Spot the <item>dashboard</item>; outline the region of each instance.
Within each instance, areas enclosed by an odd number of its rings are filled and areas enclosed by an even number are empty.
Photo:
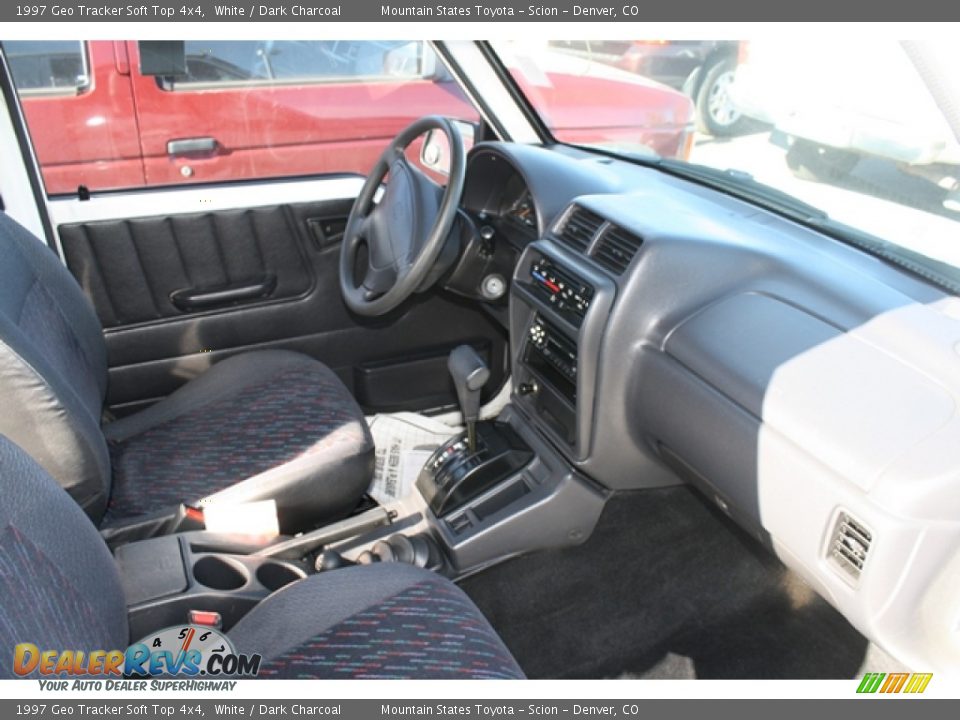
[[[687,482],[777,554],[869,638],[914,669],[958,669],[960,657],[960,300],[903,270],[757,206],[657,170],[575,149],[484,143],[470,151],[462,210],[479,234],[483,228],[488,255],[476,278],[495,271],[508,280],[502,298],[479,296],[509,329],[514,406],[577,470],[610,490],[644,489]]]

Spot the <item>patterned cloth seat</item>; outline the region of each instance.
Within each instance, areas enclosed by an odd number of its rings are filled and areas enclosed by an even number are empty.
[[[95,522],[117,534],[126,526],[169,515],[179,504],[276,499],[281,529],[289,532],[346,515],[358,504],[373,474],[373,442],[361,410],[342,383],[325,365],[295,352],[270,350],[243,353],[221,361],[165,399],[135,415],[100,426],[107,381],[106,348],[98,319],[76,282],[52,252],[10,218],[0,213],[0,406],[0,431],[22,447],[67,490]]]
[[[113,486],[103,525],[111,526],[184,501],[235,502],[276,498],[282,527],[295,528],[348,513],[364,493],[372,476],[373,441],[361,410],[332,371],[307,356],[285,351],[256,351],[226,359],[161,402],[140,413],[103,426],[110,451]]]
[[[238,652],[261,654],[260,678],[523,678],[518,665],[484,617],[462,591],[447,580],[428,571],[394,562],[336,570],[295,582],[268,597],[227,633]],[[121,650],[140,638],[129,638],[124,592],[116,563],[92,523],[62,489],[22,450],[0,435],[0,548],[0,648],[0,679],[15,678],[13,647],[25,641],[44,649]]]

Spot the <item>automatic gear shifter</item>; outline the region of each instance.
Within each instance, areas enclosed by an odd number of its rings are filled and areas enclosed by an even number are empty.
[[[453,350],[449,356],[448,368],[455,384],[467,431],[451,438],[437,449],[426,462],[418,477],[417,486],[433,512],[439,517],[449,514],[476,500],[492,488],[514,476],[532,460],[533,453],[527,444],[508,423],[490,419],[479,424],[480,394],[490,375],[490,371],[473,348],[464,344]],[[483,509],[477,508],[468,520],[467,524],[494,512],[490,504],[494,500],[489,497]],[[522,493],[529,492],[524,482],[515,482],[513,488]],[[456,532],[464,532],[466,526],[460,523]]]
[[[448,369],[454,381],[467,432],[467,441],[469,450],[472,454],[477,449],[476,426],[479,416],[481,391],[489,378],[490,372],[483,360],[473,348],[467,345],[460,345],[452,351],[448,360]]]

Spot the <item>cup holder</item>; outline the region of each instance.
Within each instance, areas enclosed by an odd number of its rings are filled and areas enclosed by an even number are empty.
[[[196,581],[212,589],[224,591],[236,590],[244,586],[247,581],[247,577],[243,570],[224,558],[210,555],[198,560],[193,566],[193,574]]]
[[[304,578],[306,576],[304,572],[290,565],[276,562],[267,562],[258,567],[256,574],[256,578],[267,589],[272,592],[277,590],[291,583]]]

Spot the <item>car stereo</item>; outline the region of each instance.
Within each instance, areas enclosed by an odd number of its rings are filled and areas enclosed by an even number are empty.
[[[576,400],[578,353],[577,344],[541,315],[537,314],[529,329],[527,348],[523,358],[526,366],[542,379],[548,383],[573,405]]]

